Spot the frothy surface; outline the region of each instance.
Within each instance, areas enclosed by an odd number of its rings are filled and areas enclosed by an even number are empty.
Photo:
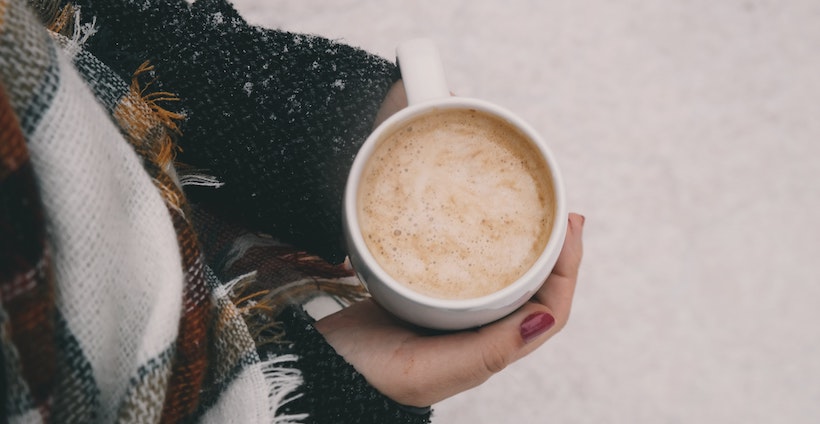
[[[547,166],[536,150],[520,132],[497,118],[473,110],[454,110],[424,116],[397,130],[379,146],[365,169],[359,191],[359,221],[368,248],[383,268],[395,279],[422,293],[441,298],[460,299],[479,297],[501,289],[512,283],[534,263],[547,242],[554,214],[554,196]]]

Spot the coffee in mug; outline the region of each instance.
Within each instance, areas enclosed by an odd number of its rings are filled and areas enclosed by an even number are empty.
[[[543,139],[532,127],[507,109],[483,100],[451,96],[444,77],[443,67],[434,42],[422,38],[402,43],[396,50],[409,105],[380,124],[365,141],[352,164],[345,190],[342,222],[351,265],[375,301],[397,317],[417,325],[444,330],[466,329],[492,322],[516,310],[537,292],[556,263],[567,231],[567,209],[562,179],[556,160]]]
[[[555,214],[554,195],[549,167],[529,138],[514,126],[500,118],[478,110],[455,108],[430,112],[404,123],[384,136],[364,168],[358,191],[358,217],[362,234],[369,250],[384,270],[397,281],[422,294],[445,299],[468,299],[488,295],[513,283],[533,265],[547,244]]]

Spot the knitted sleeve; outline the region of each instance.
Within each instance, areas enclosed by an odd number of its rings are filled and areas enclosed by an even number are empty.
[[[290,308],[283,312],[280,318],[292,348],[300,357],[297,367],[301,370],[304,382],[298,397],[285,406],[286,412],[297,413],[309,411],[311,423],[318,424],[343,423],[371,423],[416,424],[429,423],[431,415],[430,408],[417,408],[400,405],[374,390],[352,366],[344,361],[324,339],[313,326],[313,322],[302,309]]]
[[[220,188],[188,186],[185,193],[194,201],[206,205],[213,211],[247,228],[264,231],[337,264],[344,259],[341,232],[341,199],[348,171],[359,147],[371,130],[375,115],[391,84],[400,77],[394,64],[363,51],[325,38],[252,27],[224,0],[200,0],[191,5],[182,0],[117,1],[78,0],[85,16],[95,16],[98,30],[85,47],[127,79],[145,60],[151,61],[157,89],[175,94],[181,101],[167,107],[186,116],[181,126],[178,161],[219,181]]]

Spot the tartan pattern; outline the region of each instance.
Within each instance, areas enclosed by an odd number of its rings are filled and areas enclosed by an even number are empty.
[[[143,378],[135,381],[155,387],[166,387],[160,422],[178,422],[196,412],[208,364],[208,351],[202,347],[207,345],[208,327],[211,321],[212,306],[196,234],[186,217],[183,208],[184,194],[166,171],[172,167],[170,154],[172,139],[169,133],[176,129],[172,121],[157,113],[160,108],[150,97],[143,95],[138,79],[139,74],[150,67],[142,67],[136,71],[133,83],[129,87],[103,64],[86,52],[82,51],[74,58],[74,66],[91,88],[96,98],[105,100],[117,99],[111,112],[124,137],[143,160],[143,165],[165,201],[177,236],[185,279],[183,284],[182,303],[183,313],[181,317],[172,360],[159,361],[160,367],[151,367],[156,371],[147,375],[155,378]],[[125,409],[120,410],[119,417],[128,419],[131,415],[129,405],[145,391],[140,385],[131,387],[124,403]],[[65,47],[71,42],[63,37],[55,36]],[[182,118],[178,114],[172,118]]]
[[[8,343],[3,343],[2,356],[12,366],[4,372],[6,378],[2,382],[6,395],[14,399],[7,412],[16,413],[46,403],[50,395],[48,388],[53,383],[55,354],[53,341],[54,335],[54,288],[48,244],[46,238],[42,206],[37,195],[35,178],[24,142],[23,134],[5,91],[0,84],[0,282],[0,299],[3,305],[0,315],[0,337],[13,343],[18,349],[11,349]],[[9,330],[12,325],[16,328],[12,335]]]
[[[209,212],[213,204],[189,205],[180,186],[218,187],[223,181],[174,164],[182,123],[200,131],[199,137],[187,132],[185,140],[208,154],[271,153],[266,132],[242,145],[245,133],[232,141],[231,147],[220,153],[223,132],[199,141],[204,131],[181,113],[200,114],[200,124],[216,105],[217,115],[224,103],[211,103],[221,92],[200,98],[179,99],[180,108],[166,108],[178,100],[169,90],[182,84],[196,97],[197,79],[183,81],[155,70],[141,52],[125,58],[99,47],[93,55],[85,40],[94,40],[95,19],[82,21],[79,8],[58,0],[0,0],[0,422],[428,422],[429,414],[406,410],[371,388],[359,373],[337,355],[310,323],[312,319],[288,306],[328,295],[342,305],[366,294],[348,269],[272,238],[222,220]],[[291,164],[306,171],[290,175],[299,181],[299,189],[329,189],[313,172],[328,165],[342,173],[348,156],[370,127],[371,114],[394,77],[391,64],[350,48],[333,49],[333,69],[352,75],[350,92],[331,93],[351,110],[325,109],[326,116],[302,123],[311,131],[324,126],[324,133],[311,134],[311,155]],[[288,42],[282,49],[296,49],[301,36],[260,31],[243,23],[225,1],[200,0],[191,7],[210,17],[211,10],[226,11],[239,42],[263,48],[274,38]],[[106,31],[128,27],[135,12],[166,12],[186,7],[182,0],[95,2],[77,0],[101,15],[121,16]],[[297,212],[325,219],[321,223],[332,227],[334,211],[310,200]],[[216,170],[239,181],[272,179],[266,172],[249,179],[242,166],[228,169],[229,162],[215,163]],[[195,45],[218,58],[219,46]],[[327,90],[303,96],[326,99]],[[313,51],[304,48],[298,58],[312,58]],[[255,210],[260,204],[242,203],[243,209]],[[325,134],[332,134],[332,144],[321,143]],[[316,78],[337,78],[336,74],[314,75]],[[270,127],[262,119],[255,131]],[[244,122],[268,115],[243,117]],[[326,45],[316,37],[316,49]],[[348,95],[361,91],[364,95],[354,98]],[[344,141],[333,133],[344,131]]]
[[[256,384],[247,399],[227,405],[227,411],[252,405],[271,419],[295,422],[306,417],[300,414],[274,416],[300,382],[299,371],[289,368],[296,359],[287,355],[261,360],[246,320],[250,313],[266,317],[262,327],[269,329],[270,314],[262,308],[237,308],[235,290],[257,280],[243,276],[225,284],[207,267],[191,219],[193,213],[185,200],[172,164],[177,120],[184,117],[164,110],[159,103],[175,100],[172,94],[146,90],[152,84],[150,64],[139,67],[129,85],[91,54],[76,47],[76,40],[55,32],[48,33],[22,1],[0,0],[0,183],[0,330],[3,373],[2,416],[23,422],[89,422],[114,420],[120,422],[179,422],[207,418],[213,409],[226,409],[222,395],[236,385]],[[92,94],[122,137],[108,142],[129,144],[165,205],[168,220],[176,235],[182,289],[176,302],[180,312],[173,339],[140,362],[119,364],[129,372],[112,371],[127,383],[124,388],[106,386],[105,366],[88,347],[89,333],[106,323],[80,327],[65,315],[85,306],[74,304],[61,286],[64,272],[53,268],[48,230],[50,205],[41,204],[39,179],[53,185],[48,169],[34,169],[26,143],[66,143],[72,128],[65,128],[66,140],[48,138],[49,131],[60,134],[65,122],[49,120],[65,92],[86,91]],[[75,72],[88,86],[77,86],[78,78],[65,78]],[[336,270],[330,278],[350,275]],[[310,265],[300,273],[310,275]],[[135,357],[143,356],[137,345]],[[112,391],[122,395],[111,400]],[[247,296],[240,302],[254,302]],[[60,58],[66,53],[70,62]]]
[[[57,347],[55,384],[53,389],[52,398],[53,403],[50,409],[45,409],[46,405],[40,405],[39,411],[47,411],[44,415],[44,421],[49,421],[64,423],[83,423],[94,422],[97,418],[100,405],[100,390],[93,377],[92,365],[83,353],[79,342],[69,329],[65,319],[58,315],[56,319],[56,338],[54,342]]]

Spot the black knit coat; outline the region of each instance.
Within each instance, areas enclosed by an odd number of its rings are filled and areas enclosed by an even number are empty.
[[[178,161],[217,178],[224,185],[218,189],[189,189],[187,193],[192,202],[208,204],[208,208],[250,229],[263,231],[338,264],[345,256],[341,233],[341,200],[347,174],[357,150],[371,130],[377,110],[391,84],[399,78],[397,68],[388,61],[358,49],[319,37],[272,30],[251,26],[224,0],[201,0],[191,5],[183,0],[82,0],[73,2],[82,7],[84,16],[96,16],[98,31],[85,47],[128,81],[140,64],[148,59],[155,69],[157,89],[177,94],[181,101],[167,107],[184,115]]]

